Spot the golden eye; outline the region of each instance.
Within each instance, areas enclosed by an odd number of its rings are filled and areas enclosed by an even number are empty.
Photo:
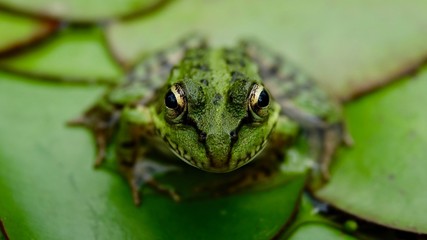
[[[270,101],[270,97],[268,92],[263,86],[258,84],[254,84],[252,88],[251,92],[249,96],[249,107],[251,112],[253,116],[256,120],[261,120],[266,116],[268,115],[268,109]]]
[[[165,102],[167,117],[171,120],[173,120],[182,115],[180,114],[183,113],[186,108],[186,99],[184,89],[178,84],[174,84],[165,95]]]

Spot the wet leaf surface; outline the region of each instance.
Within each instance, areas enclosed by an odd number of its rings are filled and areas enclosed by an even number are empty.
[[[27,18],[0,11],[0,35],[2,36],[0,39],[0,55],[10,54],[29,45],[39,42],[52,34],[56,30],[57,26],[56,22],[50,21],[36,20],[31,18]]]
[[[0,68],[13,72],[55,81],[64,82],[96,82],[113,83],[119,81],[122,75],[122,70],[111,58],[103,43],[103,38],[100,28],[84,28],[80,29],[66,28],[62,29],[57,35],[42,45],[15,56],[4,58],[0,60]]]
[[[268,239],[275,235],[289,219],[298,201],[305,180],[305,176],[295,177],[279,187],[258,190],[251,192],[244,192],[218,198],[208,198],[192,199],[177,203],[166,197],[146,191],[142,206],[138,208],[133,205],[129,189],[125,181],[112,169],[93,170],[94,147],[90,134],[83,129],[69,128],[64,125],[66,121],[76,116],[102,93],[102,88],[98,86],[78,87],[29,81],[13,75],[0,73],[0,164],[0,200],[0,215],[11,239],[58,239],[143,239],[177,239],[199,238],[210,239],[239,238]],[[196,179],[202,175],[198,170],[191,168],[175,176],[175,181]]]
[[[50,0],[34,0],[30,1],[20,0],[0,0],[0,6],[7,9],[40,17],[51,18],[76,22],[84,22],[84,23],[104,20],[147,12],[164,2],[161,0],[123,0],[119,1],[109,0],[104,1],[64,0],[60,1]]]
[[[235,44],[236,40],[246,36],[256,38],[282,53],[316,78],[328,90],[342,99],[347,100],[385,84],[403,74],[413,70],[427,58],[427,35],[425,31],[427,23],[427,16],[425,12],[427,2],[423,0],[415,0],[410,2],[403,0],[394,0],[386,2],[374,1],[368,4],[355,0],[339,2],[333,0],[309,1],[292,0],[288,1],[273,0],[267,1],[197,1],[185,0],[187,1],[175,1],[160,11],[143,18],[112,24],[108,30],[108,39],[112,50],[118,60],[129,66],[148,51],[161,48],[175,42],[184,35],[195,31],[207,34],[212,42],[220,44]]]
[[[392,85],[348,105],[345,112],[348,120],[348,127],[356,143],[352,148],[342,150],[338,156],[339,160],[333,167],[331,182],[325,187],[316,192],[316,196],[344,211],[370,221],[391,227],[421,233],[427,233],[427,219],[423,213],[427,211],[427,191],[427,181],[425,171],[427,164],[426,160],[427,152],[427,113],[423,109],[423,102],[427,100],[427,72],[424,71],[418,75]]]

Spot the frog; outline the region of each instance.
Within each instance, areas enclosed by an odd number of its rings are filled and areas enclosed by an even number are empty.
[[[134,203],[138,206],[141,202],[140,189],[146,185],[179,201],[181,197],[175,190],[163,185],[156,180],[156,176],[176,170],[175,166],[156,162],[154,151],[165,153],[203,171],[221,174],[239,170],[244,166],[255,161],[264,161],[266,151],[277,151],[279,158],[285,158],[283,153],[290,148],[293,139],[303,135],[309,147],[309,151],[316,164],[312,171],[323,179],[329,179],[329,167],[337,148],[344,143],[350,145],[351,139],[346,131],[340,104],[323,90],[311,77],[288,60],[257,40],[245,39],[230,47],[218,47],[210,46],[206,38],[191,36],[167,48],[153,53],[134,67],[120,84],[111,88],[92,106],[80,117],[71,121],[70,125],[87,127],[93,134],[97,149],[95,168],[100,166],[106,161],[108,149],[113,149],[120,170],[130,186]]]

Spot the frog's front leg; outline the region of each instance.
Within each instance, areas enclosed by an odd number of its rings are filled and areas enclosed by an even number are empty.
[[[348,136],[345,131],[344,125],[341,123],[336,123],[334,124],[328,125],[322,128],[303,129],[303,131],[307,137],[311,152],[311,155],[315,157],[318,161],[318,165],[314,165],[313,174],[315,180],[320,175],[327,181],[330,177],[329,167],[334,154],[339,146],[344,142],[347,146],[351,144],[351,140]]]
[[[157,182],[154,178],[158,175],[177,170],[179,168],[172,166],[163,164],[150,159],[146,154],[151,150],[150,147],[149,142],[154,136],[154,128],[149,111],[144,107],[140,106],[135,108],[125,108],[122,113],[120,125],[116,143],[116,151],[117,159],[120,165],[120,169],[127,180],[131,188],[134,202],[138,206],[141,202],[139,190],[145,185],[147,185],[160,192],[168,195],[176,201],[180,200],[179,195],[174,190],[163,185]]]
[[[316,160],[312,166],[312,174],[313,180],[317,181],[328,180],[330,176],[329,168],[334,155],[340,145],[344,143],[347,147],[353,145],[353,141],[346,129],[345,124],[342,119],[338,119],[329,122],[326,120],[327,116],[316,115],[316,110],[312,110],[309,108],[300,107],[292,101],[297,101],[299,100],[285,99],[281,99],[279,103],[282,105],[282,114],[279,121],[280,122],[287,118],[295,122],[299,129],[300,137],[304,138],[308,144],[306,151],[311,159]],[[325,114],[337,114],[338,110],[332,109],[335,107],[327,106],[331,109],[330,112]],[[311,96],[316,101],[324,101],[325,99],[321,100],[322,96]],[[278,126],[278,132],[284,132]],[[332,104],[325,101],[325,104]]]

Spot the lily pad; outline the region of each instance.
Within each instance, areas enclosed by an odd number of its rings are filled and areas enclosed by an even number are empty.
[[[163,3],[165,1],[159,0],[126,0],[116,1],[112,0],[102,1],[67,0],[58,1],[52,0],[34,0],[30,1],[20,0],[0,0],[0,6],[7,9],[45,18],[51,18],[59,20],[65,20],[75,22],[91,22],[133,15],[139,13],[143,13],[153,9]]]
[[[291,236],[289,239],[292,240],[304,240],[308,239],[325,240],[354,240],[358,239],[341,231],[330,226],[324,224],[316,223],[310,223],[308,224],[304,224],[299,227]]]
[[[138,208],[133,205],[127,183],[112,169],[95,170],[91,167],[94,156],[94,146],[90,135],[86,130],[66,127],[66,121],[76,116],[105,90],[99,86],[90,86],[80,87],[32,81],[10,74],[0,73],[0,166],[0,200],[0,216],[11,239],[95,239],[221,239],[230,238],[271,239],[290,218],[299,201],[301,192],[305,182],[305,176],[294,177],[288,183],[278,187],[249,192],[244,192],[218,198],[205,198],[184,200],[177,204],[167,197],[148,191],[144,196],[142,206]],[[184,180],[201,173],[192,167],[192,171],[180,176],[177,181],[187,176]]]
[[[0,68],[10,71],[35,77],[57,81],[68,82],[101,82],[114,83],[121,79],[122,73],[121,69],[110,56],[103,43],[102,31],[98,28],[64,28],[54,37],[42,45],[20,54],[6,58],[0,59]]]
[[[271,0],[267,1],[245,1],[241,0],[219,1],[200,1],[184,0],[171,3],[161,11],[139,19],[115,22],[108,28],[107,35],[112,51],[118,60],[127,66],[131,65],[139,58],[153,49],[160,49],[175,42],[184,35],[195,31],[206,33],[212,42],[222,44],[234,44],[238,38],[251,37],[257,38],[286,56],[317,79],[328,90],[341,99],[347,100],[385,84],[403,74],[414,69],[427,58],[427,36],[424,30],[427,23],[427,2],[423,0],[416,0],[409,2],[405,0],[393,0],[386,2],[372,2],[368,4],[355,0],[337,2],[333,0],[307,1],[296,0],[290,1]]]
[[[418,75],[397,83],[347,105],[345,111],[348,121],[348,126],[356,144],[351,148],[341,150],[332,169],[332,178],[326,186],[315,192],[316,196],[342,210],[369,221],[390,227],[418,233],[427,233],[427,217],[423,213],[427,212],[427,176],[425,172],[427,165],[426,159],[427,153],[427,112],[423,110],[422,103],[427,100],[427,72],[424,71]]]
[[[18,16],[4,12],[0,12],[0,35],[2,36],[0,39],[0,55],[4,55],[12,53],[29,45],[32,45],[39,42],[54,33],[58,25],[56,22],[43,20],[36,20],[31,18],[27,18],[20,16]]]

